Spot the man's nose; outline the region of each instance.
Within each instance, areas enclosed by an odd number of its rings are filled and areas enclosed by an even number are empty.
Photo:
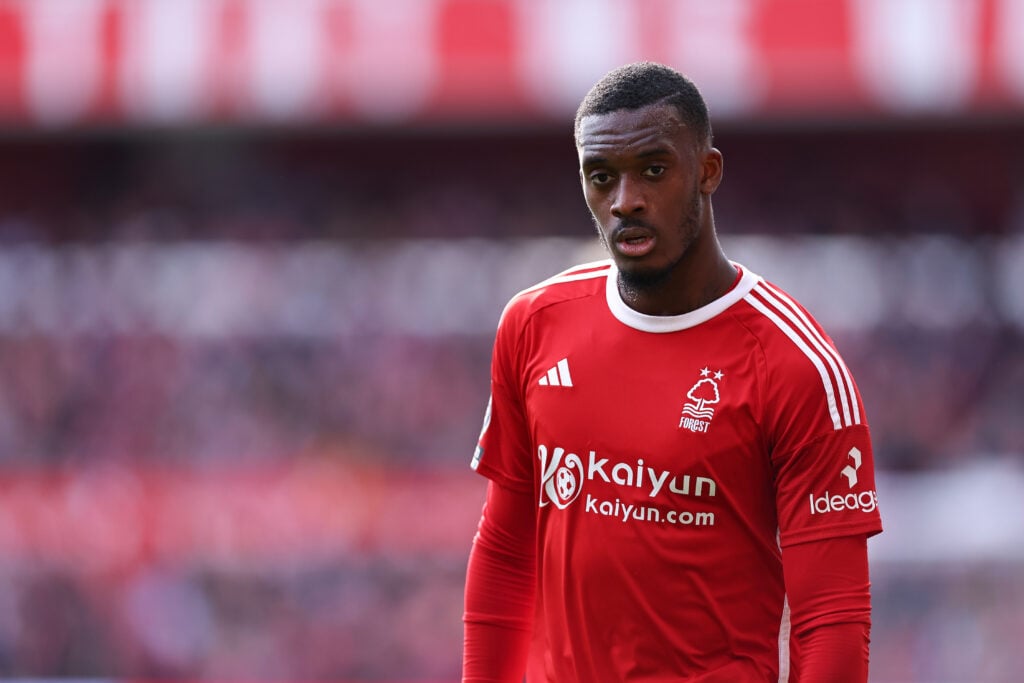
[[[618,183],[611,208],[612,213],[617,217],[625,217],[644,212],[646,208],[646,199],[641,182],[623,175]]]

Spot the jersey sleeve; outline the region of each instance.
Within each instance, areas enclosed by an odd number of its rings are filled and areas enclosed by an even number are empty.
[[[840,536],[856,534],[874,535],[882,530],[874,473],[872,448],[867,425],[856,425],[823,435],[804,444],[793,451],[777,454],[772,460],[777,464],[776,503],[782,546]]]
[[[490,388],[490,394],[482,428],[470,466],[480,474],[514,491],[533,491],[533,475],[529,431],[524,408],[519,366],[521,361],[520,341],[523,317],[514,299],[506,308],[499,323],[492,354]]]
[[[853,377],[831,340],[807,312],[788,299],[793,314],[787,334],[775,336],[764,351],[767,380],[764,399],[767,442],[775,475],[776,505],[781,546],[852,534],[874,535],[882,530],[875,480],[873,450],[863,402]]]

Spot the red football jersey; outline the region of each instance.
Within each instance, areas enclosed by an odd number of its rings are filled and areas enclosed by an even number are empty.
[[[852,534],[874,534],[881,530],[868,428],[857,386],[826,333],[791,296],[746,269],[729,293],[703,307],[679,316],[648,316],[628,308],[619,295],[614,263],[603,261],[576,267],[516,295],[503,312],[494,347],[490,404],[473,462],[474,470],[509,487],[535,493],[537,504],[537,605],[527,677],[531,681],[665,681],[705,675],[704,681],[776,680],[788,665],[788,622],[780,553],[789,544]]]

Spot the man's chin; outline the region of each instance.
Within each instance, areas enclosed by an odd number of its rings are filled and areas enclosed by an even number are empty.
[[[670,278],[672,271],[672,267],[661,267],[644,266],[634,263],[623,264],[616,262],[619,273],[619,279],[622,285],[628,288],[641,291],[655,289],[665,284]]]

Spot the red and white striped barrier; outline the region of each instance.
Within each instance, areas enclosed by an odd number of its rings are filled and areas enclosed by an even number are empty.
[[[590,84],[611,66],[639,59],[661,60],[689,73],[703,88],[717,117],[816,117],[1016,112],[1024,108],[1024,0],[612,0],[0,0],[0,123],[35,126],[210,123],[464,123],[562,120]]]

